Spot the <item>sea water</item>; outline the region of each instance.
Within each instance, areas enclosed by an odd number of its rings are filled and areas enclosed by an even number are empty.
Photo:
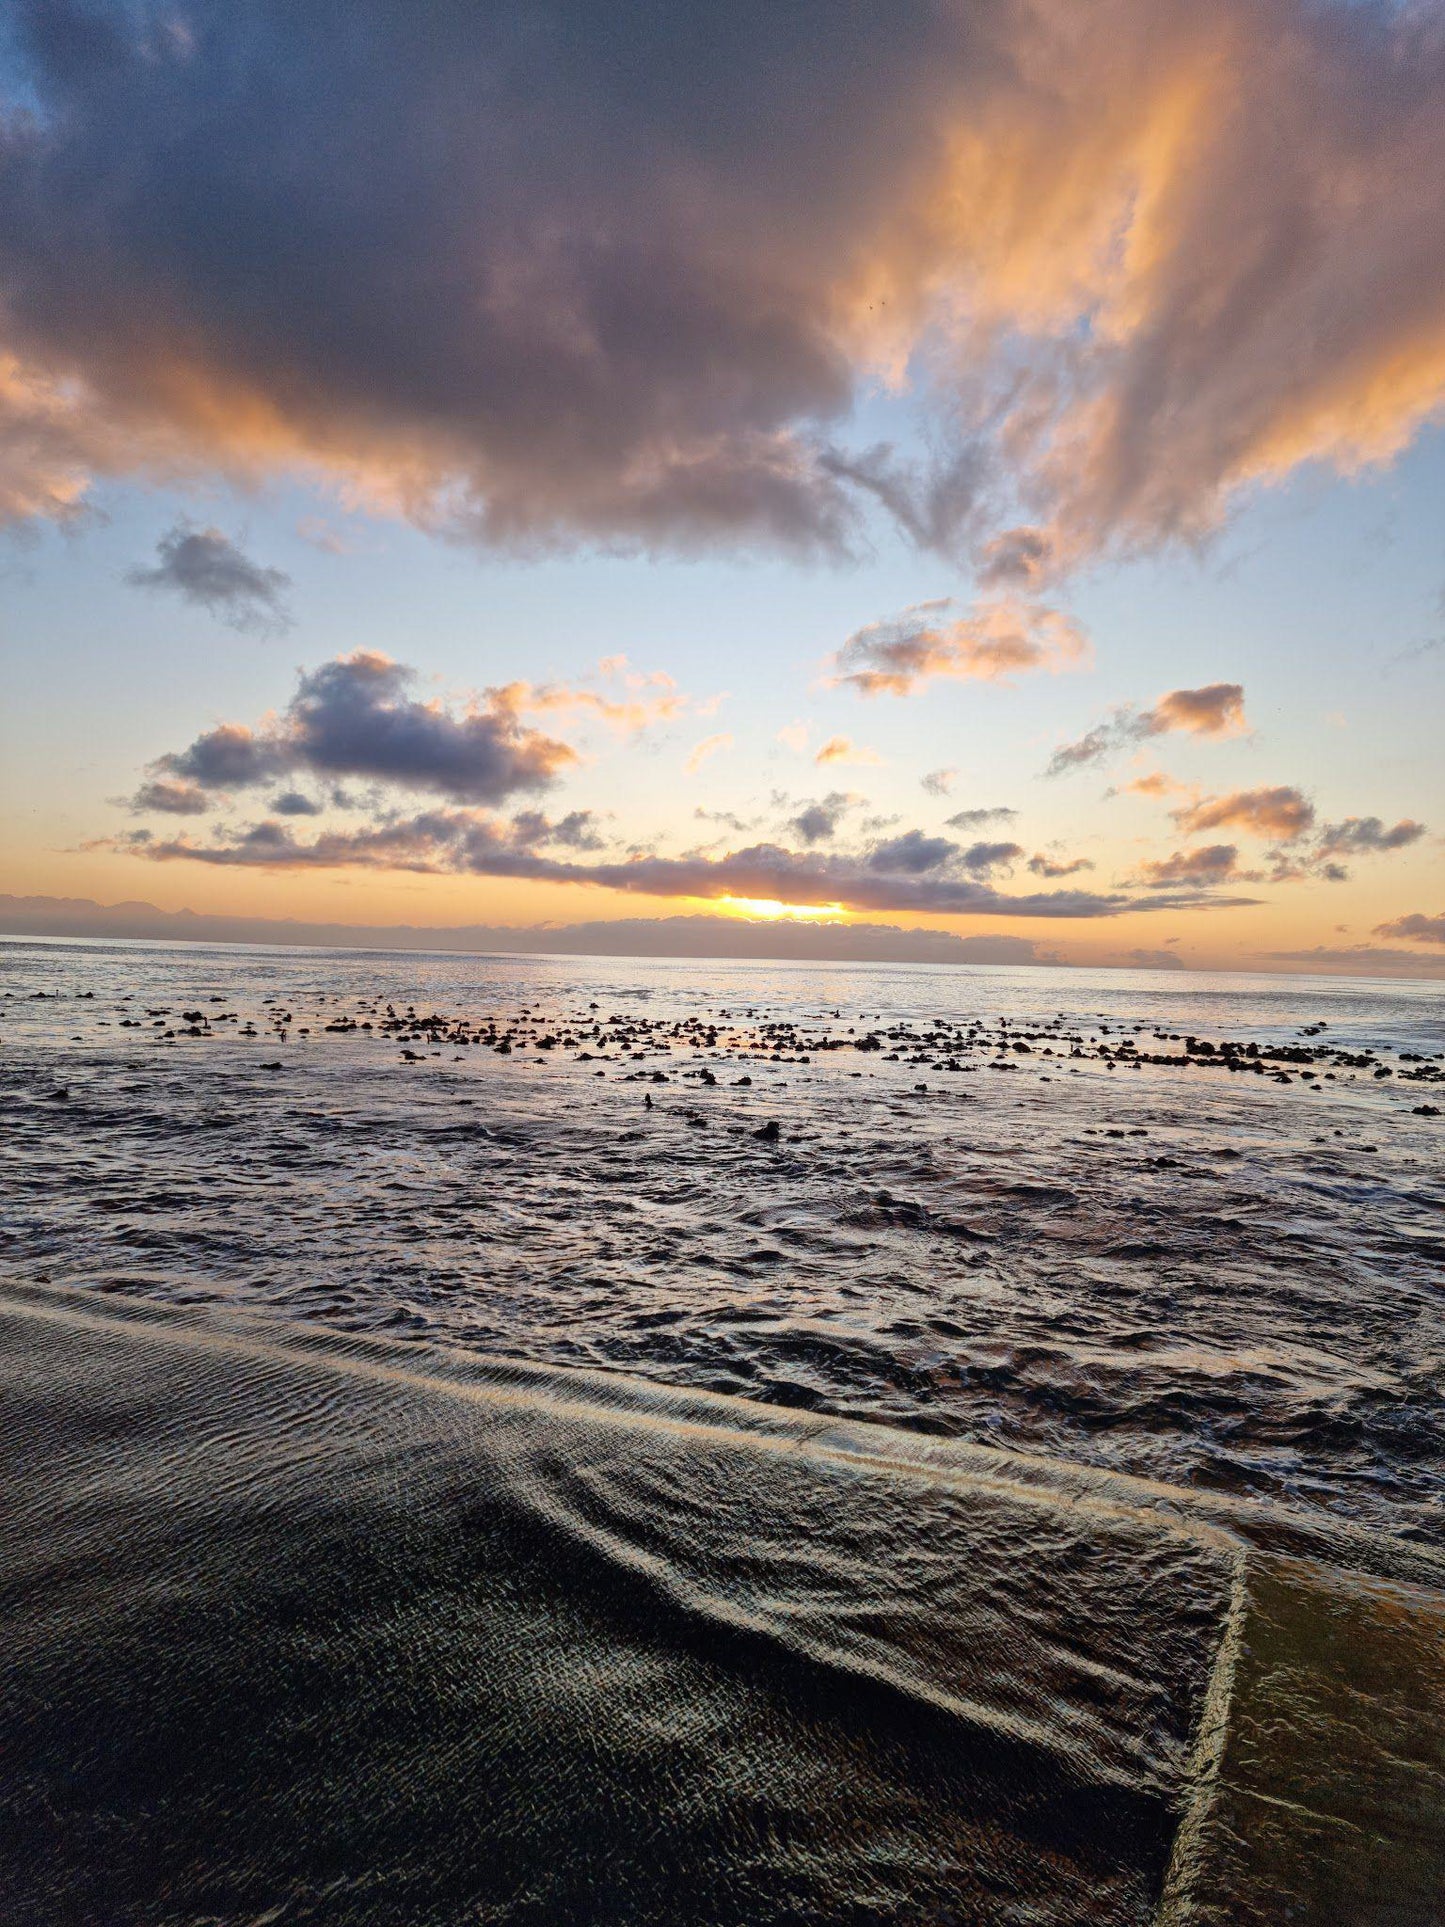
[[[1445,1270],[1441,990],[1425,983],[1148,972],[470,956],[20,941],[0,943],[0,1273],[182,1303],[220,1298],[305,1321],[640,1377],[897,1426],[1324,1512],[1422,1541],[1443,1537]]]

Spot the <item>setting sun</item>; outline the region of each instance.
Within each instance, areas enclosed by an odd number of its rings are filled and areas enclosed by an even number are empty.
[[[779,900],[735,897],[725,897],[720,900],[720,907],[728,915],[752,919],[771,920],[790,919],[804,921],[841,918],[844,914],[844,907],[838,902],[822,905],[791,904]]]

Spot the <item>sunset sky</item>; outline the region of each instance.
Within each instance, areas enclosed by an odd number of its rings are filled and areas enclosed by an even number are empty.
[[[274,919],[427,926],[786,915],[953,932],[978,959],[1445,974],[1445,8],[1209,0],[663,4],[13,0],[0,25],[0,408],[1,892]]]

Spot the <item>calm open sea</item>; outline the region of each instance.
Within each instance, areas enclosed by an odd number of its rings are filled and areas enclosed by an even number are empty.
[[[1192,1485],[1273,1497],[1419,1537],[1445,1536],[1445,1201],[1442,996],[1438,985],[1163,973],[484,957],[15,941],[0,943],[0,1267],[12,1275],[181,1301],[220,1294],[306,1320],[633,1374],[1006,1445]]]

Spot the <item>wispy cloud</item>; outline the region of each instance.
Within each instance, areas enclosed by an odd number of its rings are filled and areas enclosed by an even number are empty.
[[[1164,693],[1153,706],[1140,712],[1130,705],[1121,706],[1075,741],[1060,746],[1054,751],[1044,774],[1055,777],[1100,763],[1144,741],[1164,734],[1182,732],[1209,738],[1237,735],[1247,728],[1242,684],[1216,683],[1193,689],[1177,689]],[[1155,779],[1137,779],[1140,784]]]
[[[1148,772],[1118,785],[1106,792],[1107,796],[1132,794],[1152,799],[1159,799],[1186,791],[1186,787],[1165,773],[1157,770]]]
[[[920,778],[920,785],[926,793],[936,796],[946,796],[951,794],[959,773],[957,767],[947,766],[927,772]]]
[[[732,747],[735,740],[730,732],[719,732],[704,738],[695,745],[687,757],[684,766],[688,773],[695,773],[713,756]]]
[[[1426,825],[1413,819],[1403,819],[1388,827],[1378,816],[1347,817],[1339,823],[1325,824],[1320,833],[1320,855],[1325,856],[1344,856],[1390,852],[1408,847],[1417,842],[1426,834]]]
[[[566,714],[594,718],[617,732],[636,735],[688,716],[713,715],[725,697],[718,695],[698,700],[680,690],[674,678],[665,671],[639,672],[632,669],[625,654],[601,659],[591,677],[571,684],[554,682],[539,684],[520,679],[488,690],[489,699],[497,709],[508,709],[519,715]],[[590,686],[590,680],[602,681],[602,690]]]
[[[1060,671],[1085,665],[1091,657],[1087,638],[1075,620],[1046,605],[1011,597],[977,603],[967,614],[951,618],[952,601],[921,603],[894,617],[859,630],[849,637],[836,657],[834,683],[855,688],[865,696],[913,694],[937,678],[1005,682],[1020,674]]]
[[[994,821],[1011,821],[1016,819],[1019,813],[1016,809],[1006,806],[986,806],[967,809],[957,813],[947,819],[948,827],[960,830],[974,829]]]
[[[1050,856],[1046,853],[1037,853],[1029,859],[1028,868],[1031,873],[1050,879],[1061,878],[1093,870],[1096,866],[1090,859],[1079,857],[1070,859]]]
[[[882,765],[884,758],[872,747],[855,744],[851,738],[841,735],[835,735],[827,739],[814,756],[814,761],[818,766],[841,765],[874,766]]]
[[[155,566],[130,570],[125,580],[132,586],[169,592],[209,613],[235,630],[275,638],[291,626],[291,618],[283,597],[292,580],[283,571],[256,563],[218,529],[180,522],[160,538]]]

